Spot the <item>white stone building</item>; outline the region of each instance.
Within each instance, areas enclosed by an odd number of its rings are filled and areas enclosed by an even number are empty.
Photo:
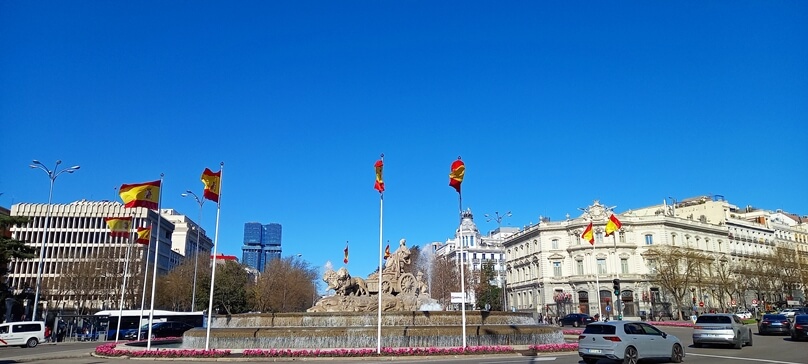
[[[557,315],[573,312],[598,313],[602,316],[614,315],[613,279],[621,279],[621,299],[625,317],[639,317],[643,311],[651,313],[652,305],[666,301],[664,292],[652,282],[655,262],[643,255],[650,248],[660,245],[678,246],[696,250],[712,259],[739,262],[751,260],[760,254],[771,254],[776,244],[789,244],[808,255],[804,234],[806,224],[797,222],[786,214],[772,213],[749,208],[741,210],[725,201],[722,196],[692,198],[671,204],[662,204],[615,214],[622,223],[622,228],[610,237],[604,237],[604,229],[613,208],[602,205],[597,201],[585,209],[581,216],[556,222],[545,220],[516,233],[504,242],[507,276],[506,294],[511,307],[515,309]],[[698,302],[708,307],[716,307],[715,291],[708,290],[704,284],[695,284],[691,291]],[[595,243],[591,244],[580,237],[589,222],[593,222]],[[748,305],[752,298],[748,295],[743,297],[731,297],[740,305]]]

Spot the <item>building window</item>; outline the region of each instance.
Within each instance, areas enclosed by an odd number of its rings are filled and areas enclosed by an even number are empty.
[[[553,269],[554,277],[561,277],[562,275],[561,263],[557,261],[555,262],[553,262]]]
[[[626,258],[622,258],[620,259],[621,265],[621,273],[624,274],[628,274],[628,259]]]
[[[625,232],[621,230],[618,234],[619,238],[618,239],[620,243],[626,243],[626,239]]]
[[[597,232],[594,234],[595,240],[595,244],[598,245],[602,244],[603,242],[603,233],[601,232]]]
[[[583,275],[584,273],[584,268],[583,261],[581,260],[576,260],[576,271],[578,275]]]
[[[651,234],[646,234],[645,237],[645,244],[648,245],[653,245],[653,235]]]
[[[551,248],[554,249],[558,249],[559,241],[558,239],[552,239],[551,244]]]
[[[606,262],[605,258],[598,258],[597,261],[597,270],[598,274],[606,274]]]

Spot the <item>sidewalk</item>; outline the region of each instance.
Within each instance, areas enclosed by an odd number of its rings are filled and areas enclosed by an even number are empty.
[[[57,344],[53,343],[44,343],[39,345],[35,348],[30,348],[15,350],[13,348],[5,349],[1,353],[0,363],[5,362],[25,362],[64,359],[90,357],[92,353],[97,345],[90,347],[83,343],[65,343],[61,342]],[[4,354],[10,354],[8,357]]]

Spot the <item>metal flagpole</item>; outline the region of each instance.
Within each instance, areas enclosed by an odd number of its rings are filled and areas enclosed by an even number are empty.
[[[463,228],[462,221],[463,223],[462,204],[462,195],[458,190],[460,213],[460,226],[459,230],[460,232],[459,247],[460,261],[461,291],[463,298],[462,297],[461,313],[462,321],[461,319],[462,329],[462,346],[465,350],[466,346],[466,303],[465,280],[464,275],[465,265],[465,261],[463,253]]]
[[[209,298],[209,302],[206,332],[205,350],[209,350],[210,345],[210,335],[213,311],[213,303],[215,280],[217,247],[218,243],[219,230],[220,212],[222,197],[223,169],[224,162],[220,162],[219,189],[219,195],[217,203],[217,208],[215,232],[214,240],[213,253],[211,278]]]
[[[152,330],[154,315],[154,307],[156,283],[156,279],[159,257],[160,235],[161,220],[162,220],[160,211],[163,192],[163,184],[164,174],[161,172],[160,185],[160,193],[158,197],[157,220],[157,226],[154,261],[151,292],[150,305],[149,322],[147,342],[147,350],[151,350]]]
[[[381,332],[382,292],[381,288],[382,284],[382,262],[384,254],[383,241],[383,188],[380,192],[380,207],[379,230],[379,249],[380,253],[379,256],[378,285],[378,295],[377,330],[377,354],[381,354]],[[384,154],[381,155],[382,166]]]
[[[119,311],[116,334],[115,337],[115,342],[119,342],[119,336],[121,329],[121,320],[123,308],[124,298],[126,287],[128,275],[129,263],[132,245],[134,241],[135,232],[132,228],[132,224],[130,222],[130,240],[128,245],[127,243],[127,249],[125,257],[124,273],[123,278],[121,296],[119,306]],[[134,212],[132,215],[132,223],[134,220]]]
[[[150,235],[148,239],[149,242],[146,247],[146,253],[144,271],[143,282],[142,287],[141,310],[137,324],[138,328],[138,333],[137,340],[140,340],[141,336],[141,329],[144,312],[145,301],[146,285],[147,280],[148,276],[148,264],[150,256],[151,236],[151,230]]]
[[[592,248],[593,250],[592,254],[594,263],[594,268],[596,280],[596,293],[598,305],[598,313],[599,317],[602,312],[601,301],[600,291],[599,280],[599,274],[596,255],[595,250],[595,244],[592,244]]]

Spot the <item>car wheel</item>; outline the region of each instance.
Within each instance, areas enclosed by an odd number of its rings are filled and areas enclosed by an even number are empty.
[[[26,347],[31,348],[33,348],[37,346],[38,344],[38,340],[35,338],[30,338],[26,343]]]
[[[623,359],[623,364],[637,364],[638,360],[638,354],[637,349],[632,346],[630,346],[626,348]]]
[[[746,344],[746,345],[751,347],[752,345],[753,347],[753,336],[751,332],[751,330],[750,329],[749,335],[749,339],[747,343]]]
[[[597,363],[599,359],[595,358],[584,358],[583,361],[587,364],[595,364]]]
[[[798,341],[796,335],[792,334],[791,335],[791,340],[794,341]]]
[[[574,321],[572,326],[575,327],[579,327],[579,325],[578,321]]]
[[[736,349],[741,349],[743,345],[743,343],[742,339],[739,335],[734,343],[733,348]]]
[[[681,345],[677,343],[673,345],[672,349],[671,358],[671,362],[676,363],[681,363],[683,360],[684,355],[684,351]]]

